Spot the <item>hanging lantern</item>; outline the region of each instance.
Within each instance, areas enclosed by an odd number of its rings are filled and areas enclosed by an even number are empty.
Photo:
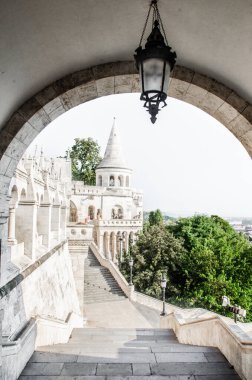
[[[170,74],[176,62],[176,53],[172,51],[171,47],[168,44],[162,21],[160,15],[157,4],[157,0],[152,0],[149,9],[139,46],[136,50],[134,56],[137,68],[140,73],[140,80],[142,92],[140,99],[144,101],[144,106],[150,114],[152,123],[155,123],[161,105],[163,107],[167,105],[165,101],[167,96]],[[152,30],[143,49],[141,45],[146,29],[151,11],[153,9],[152,26]],[[162,36],[161,29],[163,33]]]

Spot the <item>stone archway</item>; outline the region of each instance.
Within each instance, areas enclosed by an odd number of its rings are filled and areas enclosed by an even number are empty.
[[[82,70],[66,76],[50,85],[32,97],[17,110],[6,124],[0,131],[0,225],[6,225],[8,214],[8,191],[10,182],[18,162],[27,148],[37,135],[52,121],[65,112],[78,105],[102,96],[124,93],[139,92],[139,81],[134,62],[118,62],[105,64]],[[213,79],[181,66],[175,66],[169,89],[169,96],[190,103],[206,112],[218,120],[234,134],[252,157],[252,105],[242,98],[231,89]],[[0,228],[0,237],[3,243],[2,252],[4,256],[6,236],[6,228]]]

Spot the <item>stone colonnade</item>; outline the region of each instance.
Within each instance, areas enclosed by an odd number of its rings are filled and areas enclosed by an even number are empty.
[[[117,263],[119,258],[124,252],[128,252],[131,244],[134,244],[136,237],[136,233],[132,231],[127,231],[103,231],[96,237],[95,242],[98,246],[101,252],[103,253],[105,257],[111,260],[115,263]]]
[[[53,244],[66,238],[66,227],[68,215],[68,209],[66,205],[62,204],[45,203],[34,200],[23,199],[19,201],[16,201],[15,205],[11,202],[9,210],[8,233],[8,244],[12,250],[18,245],[23,244],[24,248],[22,253],[29,257],[33,261],[37,258],[36,250],[39,246],[43,246],[49,250]]]

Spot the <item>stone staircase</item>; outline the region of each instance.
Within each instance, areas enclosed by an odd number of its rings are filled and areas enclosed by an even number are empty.
[[[110,302],[122,300],[126,299],[125,295],[107,268],[102,267],[90,249],[84,263],[84,304],[88,304],[106,302]]]
[[[41,347],[33,355],[21,375],[19,380],[68,380],[72,379],[79,380],[129,380],[163,380],[167,379],[174,380],[238,380],[239,378],[221,353],[215,348],[194,346],[179,344],[172,330],[139,328],[135,329],[126,329],[83,328],[74,330],[68,343],[45,347]]]
[[[143,380],[239,380],[238,376],[225,358],[218,349],[211,347],[203,347],[180,344],[172,330],[158,328],[160,319],[159,312],[146,306],[131,302],[124,294],[108,270],[101,266],[89,248],[87,256],[84,262],[84,300],[87,323],[84,328],[74,329],[68,343],[41,347],[37,348],[18,379],[21,380]]]

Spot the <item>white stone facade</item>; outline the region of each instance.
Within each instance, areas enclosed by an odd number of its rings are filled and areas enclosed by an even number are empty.
[[[9,218],[8,239],[11,261],[16,265],[21,268],[34,261],[43,254],[58,243],[66,238],[66,225],[68,218],[70,192],[71,190],[71,161],[63,159],[47,159],[43,157],[43,152],[40,157],[24,157],[19,163],[16,170],[15,175],[12,179],[10,189]]]
[[[93,239],[100,251],[106,258],[117,262],[119,256],[123,250],[127,251],[130,243],[134,242],[136,234],[142,229],[143,221],[143,196],[142,192],[136,190],[131,187],[132,178],[132,170],[128,168],[123,157],[121,146],[117,130],[114,122],[110,135],[104,157],[96,169],[96,186],[87,186],[82,182],[72,182],[72,188],[70,204],[70,217],[68,227],[68,237],[70,240],[74,239],[77,232],[73,227],[80,224],[87,225],[93,225]],[[85,237],[86,230],[82,230]]]

